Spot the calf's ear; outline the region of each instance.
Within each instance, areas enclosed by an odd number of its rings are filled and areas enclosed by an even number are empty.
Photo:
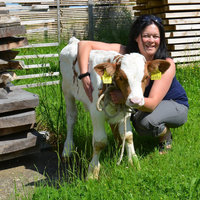
[[[115,72],[116,70],[116,64],[108,63],[103,63],[96,65],[94,68],[94,69],[98,75],[103,76],[105,70],[106,70],[108,74],[112,76]]]
[[[165,60],[159,59],[155,59],[157,60],[149,61],[145,64],[147,64],[147,68],[150,73],[154,72],[158,70],[162,73],[164,73],[170,66],[170,62],[169,62]]]

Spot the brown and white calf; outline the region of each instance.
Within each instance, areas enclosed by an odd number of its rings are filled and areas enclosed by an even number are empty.
[[[99,96],[99,91],[103,88],[102,77],[105,71],[112,76],[113,83],[122,91],[125,100],[124,107],[137,108],[144,105],[144,98],[143,94],[147,80],[151,73],[158,69],[163,73],[169,67],[169,63],[162,60],[158,60],[150,62],[146,62],[144,57],[141,54],[135,53],[128,54],[121,56],[120,61],[115,58],[120,54],[113,51],[92,50],[90,54],[89,63],[89,69],[91,81],[94,89],[93,92],[93,102],[91,103],[85,93],[81,80],[78,79],[79,72],[79,68],[77,60],[77,53],[79,40],[73,37],[69,40],[69,44],[63,48],[60,54],[60,67],[62,75],[62,87],[66,102],[67,133],[67,137],[64,146],[62,157],[70,156],[70,155],[74,146],[73,139],[73,128],[76,118],[77,112],[75,102],[75,100],[81,100],[90,113],[93,127],[93,156],[89,166],[87,178],[96,178],[97,180],[100,168],[99,157],[102,150],[107,145],[107,137],[104,126],[105,120],[107,120],[111,127],[118,127],[118,131],[122,139],[125,137],[125,145],[129,162],[133,161],[137,166],[138,162],[138,159],[134,149],[132,129],[131,130],[130,117],[131,113],[124,109],[118,112],[117,115],[111,118],[106,116],[105,112],[99,112],[96,107]],[[117,105],[110,103],[108,109],[112,109]],[[124,122],[126,117],[126,124]]]

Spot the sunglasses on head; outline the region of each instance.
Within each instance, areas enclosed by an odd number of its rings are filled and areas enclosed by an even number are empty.
[[[157,23],[162,24],[162,19],[156,16],[152,15],[145,15],[141,17],[141,20],[145,22],[148,21],[152,20],[156,22]]]

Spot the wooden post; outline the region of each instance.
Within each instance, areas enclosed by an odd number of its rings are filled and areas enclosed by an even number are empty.
[[[88,10],[89,24],[89,31],[88,36],[90,40],[93,40],[94,38],[94,29],[93,14],[93,0],[88,0]]]
[[[58,42],[60,45],[60,0],[57,0],[57,24],[58,34],[57,32],[58,36]]]

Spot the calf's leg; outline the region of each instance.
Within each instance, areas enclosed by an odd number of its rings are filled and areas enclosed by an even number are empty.
[[[63,150],[62,155],[63,159],[65,157],[69,157],[71,154],[74,147],[73,136],[73,131],[74,125],[76,121],[77,115],[77,110],[74,97],[72,95],[64,93],[65,97],[66,105],[66,111],[67,129],[67,137],[65,141]]]
[[[88,169],[87,179],[98,179],[100,168],[100,164],[99,159],[101,152],[107,144],[107,135],[106,135],[104,126],[105,120],[104,116],[102,113],[98,112],[95,111],[95,113],[91,113],[91,117],[93,126],[93,156]]]
[[[119,128],[119,132],[122,140],[122,142],[125,136],[125,147],[127,152],[128,160],[130,164],[135,166],[137,168],[135,169],[140,169],[140,166],[138,158],[135,152],[135,150],[133,140],[133,135],[131,126],[130,122],[130,118],[129,116],[126,120],[126,122],[120,122],[118,126]]]

